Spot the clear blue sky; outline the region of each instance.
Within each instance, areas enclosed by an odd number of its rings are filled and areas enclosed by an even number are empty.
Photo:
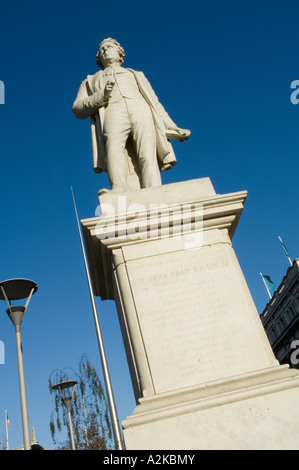
[[[38,441],[48,449],[53,447],[49,432],[49,419],[54,406],[46,383],[53,369],[76,365],[84,352],[101,373],[100,360],[70,189],[73,185],[80,219],[93,217],[98,203],[97,190],[108,185],[106,176],[93,173],[89,120],[79,121],[72,114],[71,107],[81,81],[98,70],[95,59],[99,41],[108,36],[116,38],[126,50],[125,65],[144,72],[169,114],[179,126],[191,129],[192,134],[188,142],[175,144],[178,166],[163,175],[163,183],[170,183],[209,176],[218,194],[248,190],[248,196],[233,244],[259,314],[269,299],[259,273],[269,274],[278,285],[289,265],[277,237],[281,236],[293,259],[298,256],[298,192],[299,106],[291,103],[291,82],[299,79],[298,43],[298,24],[299,6],[297,1],[256,1],[218,0],[129,2],[69,1],[42,1],[8,2],[1,6],[0,53],[0,78],[5,84],[5,104],[0,106],[1,206],[1,253],[0,280],[22,277],[38,282],[39,290],[32,298],[22,326],[22,334],[30,425],[35,427]],[[11,425],[9,440],[10,449],[22,444],[22,433],[14,330],[6,314],[6,303],[0,304],[0,340],[5,343],[6,361],[0,368],[0,441],[5,432],[4,411],[7,407]],[[131,414],[134,408],[134,400],[114,303],[97,300],[117,407],[120,420]]]

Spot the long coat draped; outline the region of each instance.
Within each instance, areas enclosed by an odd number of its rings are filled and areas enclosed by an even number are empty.
[[[80,119],[84,119],[90,116],[91,122],[92,152],[93,154],[93,165],[95,173],[100,173],[106,170],[106,157],[105,144],[103,134],[103,125],[105,117],[105,111],[107,104],[103,101],[104,87],[102,70],[93,75],[90,75],[82,82],[72,108],[75,116]],[[159,165],[161,171],[171,168],[176,164],[176,158],[172,146],[167,138],[166,133],[167,129],[172,129],[177,126],[172,120],[158,99],[149,82],[142,72],[127,69],[134,75],[140,92],[150,107],[154,122],[156,133],[157,157]]]

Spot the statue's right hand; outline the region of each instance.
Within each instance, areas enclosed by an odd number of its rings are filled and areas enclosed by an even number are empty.
[[[104,98],[107,99],[109,98],[111,94],[115,84],[115,81],[112,79],[109,79],[105,85],[104,92]]]

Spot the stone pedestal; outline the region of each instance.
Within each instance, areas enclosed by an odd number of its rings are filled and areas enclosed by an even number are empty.
[[[231,244],[232,239],[246,199],[246,191],[217,196],[209,178],[195,180],[118,194],[108,193],[100,196],[101,216],[82,221],[83,231],[95,295],[105,299],[115,299],[137,404],[136,409],[123,423],[126,449],[212,449],[299,448],[299,413],[296,406],[299,395],[299,373],[279,365],[274,356]]]

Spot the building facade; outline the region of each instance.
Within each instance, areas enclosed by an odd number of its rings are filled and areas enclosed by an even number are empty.
[[[293,263],[288,269],[281,283],[266,306],[260,317],[275,355],[280,364],[289,364],[291,367],[299,369],[299,258],[296,258]]]

